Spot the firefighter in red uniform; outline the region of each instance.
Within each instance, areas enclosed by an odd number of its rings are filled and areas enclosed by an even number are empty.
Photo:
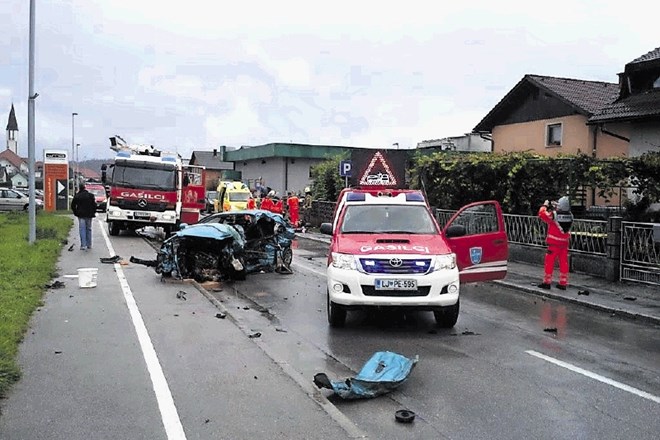
[[[272,191],[268,193],[264,199],[262,199],[261,205],[260,209],[273,212],[272,211],[273,207],[273,203],[272,196],[273,192]]]
[[[288,195],[287,203],[289,211],[290,220],[294,228],[298,227],[299,219],[299,200],[295,193],[289,192]]]
[[[273,205],[271,209],[271,212],[278,214],[283,214],[283,204],[282,200],[278,198],[279,199],[274,200]]]
[[[256,205],[255,198],[251,196],[248,200],[247,203],[247,209],[250,210],[256,209]]]
[[[570,210],[570,203],[568,197],[565,196],[560,198],[558,202],[549,202],[547,199],[540,208],[538,215],[548,226],[546,241],[548,246],[545,257],[543,282],[538,286],[544,289],[550,289],[552,281],[553,272],[556,258],[559,260],[559,281],[556,287],[561,290],[566,290],[568,283],[568,275],[569,269],[568,256],[568,252],[570,241],[570,230],[573,220],[573,216]]]

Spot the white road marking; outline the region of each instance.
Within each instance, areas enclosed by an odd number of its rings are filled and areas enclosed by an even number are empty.
[[[546,361],[583,375],[596,380],[644,398],[660,404],[660,397],[651,394],[600,375],[578,367],[560,360],[553,358],[532,350],[527,350],[526,353]]]
[[[114,267],[136,332],[152,383],[168,440],[185,440],[186,437],[166,379],[138,307],[122,268],[121,264],[115,262]],[[116,255],[109,238],[101,221],[97,219],[98,223],[101,224],[101,231],[111,256]]]

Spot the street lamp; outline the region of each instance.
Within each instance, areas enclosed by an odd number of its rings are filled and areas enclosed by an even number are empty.
[[[76,181],[76,185],[79,184],[80,178],[79,158],[79,149],[80,145],[78,142],[76,145],[76,173],[77,177]]]
[[[74,125],[75,117],[79,114],[73,111],[72,116],[72,139],[71,158],[73,162],[75,155],[75,123]],[[74,179],[72,179],[72,193],[75,192],[75,172],[74,174]]]

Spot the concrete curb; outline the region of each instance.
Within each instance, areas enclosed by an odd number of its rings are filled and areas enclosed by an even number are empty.
[[[317,388],[308,380],[302,377],[300,373],[296,370],[288,363],[280,358],[268,345],[258,338],[253,338],[252,342],[256,344],[271,360],[276,365],[299,386],[302,391],[337,423],[347,434],[351,439],[368,439],[368,435],[363,431],[345,415]],[[193,280],[190,283],[210,302],[218,309],[235,325],[248,337],[251,333],[250,329],[210,292],[204,288],[201,284]],[[242,297],[254,304],[258,305],[239,293],[235,286],[232,286],[235,295]]]
[[[660,319],[654,316],[632,312],[627,310],[604,305],[552,293],[551,291],[541,291],[537,289],[520,285],[515,283],[508,282],[504,280],[498,280],[492,282],[510,289],[532,294],[537,296],[570,303],[597,310],[633,320],[640,321],[656,325],[660,325]]]

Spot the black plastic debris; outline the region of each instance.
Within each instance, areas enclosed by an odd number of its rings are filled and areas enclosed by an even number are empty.
[[[53,353],[58,354],[62,354],[62,351],[57,350]]]
[[[551,327],[553,328],[544,328],[544,332],[555,333],[557,333],[557,328],[555,327]]]
[[[410,423],[414,421],[415,417],[416,416],[414,412],[409,410],[399,410],[395,412],[395,419],[397,422],[404,423]]]
[[[584,295],[588,296],[590,293],[589,291],[585,289],[586,290],[578,290],[577,294],[580,295]]]
[[[319,388],[321,388],[332,389],[332,385],[331,382],[326,373],[318,373],[314,375],[313,381],[315,385]]]
[[[144,265],[148,267],[156,267],[158,263],[157,264],[157,260],[150,260],[142,259],[132,256],[131,256],[129,260],[131,263]]]
[[[106,264],[110,264],[119,263],[117,262],[121,261],[122,257],[118,255],[115,255],[111,257],[102,257],[100,258],[100,262]]]
[[[184,295],[187,295],[187,292],[183,291],[179,291],[176,295],[177,300],[178,299],[187,300],[186,296]]]
[[[636,301],[637,298],[635,297],[627,296],[623,298],[625,299],[623,300],[632,301]]]
[[[284,329],[279,327],[277,327],[275,328],[276,332],[280,332],[287,333],[287,330]]]
[[[261,337],[261,333],[260,332],[256,332],[254,333],[249,335],[248,337],[252,339],[255,338],[259,338]]]
[[[244,305],[243,310],[250,310],[250,307],[249,306],[245,306]]]
[[[61,281],[57,280],[49,284],[46,284],[45,287],[51,289],[56,289],[63,288],[65,285],[65,283]]]
[[[67,250],[69,251],[73,251],[74,247],[75,247],[75,243],[71,245]]]
[[[226,318],[226,314],[224,313],[218,313],[214,316],[219,319],[224,319]]]

